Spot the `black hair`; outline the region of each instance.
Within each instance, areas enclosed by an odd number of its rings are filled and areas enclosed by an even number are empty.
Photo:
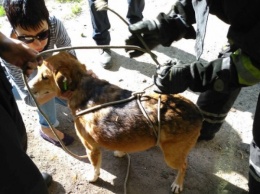
[[[26,30],[33,29],[33,30],[37,30],[42,26],[42,22],[45,21],[49,24],[49,13],[44,0],[4,0],[3,4],[4,10],[5,8],[6,15],[11,25],[14,29],[18,26]]]

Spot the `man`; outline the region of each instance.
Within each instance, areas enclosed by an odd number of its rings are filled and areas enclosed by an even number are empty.
[[[1,155],[0,164],[0,170],[1,174],[0,183],[0,193],[9,194],[25,193],[30,194],[48,194],[47,186],[51,181],[51,176],[45,173],[41,174],[36,166],[26,153],[27,145],[27,136],[25,127],[12,92],[12,87],[7,79],[2,67],[0,65],[0,143],[0,151]],[[17,40],[9,39],[0,32],[0,57],[12,64],[21,68],[29,74],[33,71],[30,69],[34,69],[40,61],[36,61],[37,52],[24,44]],[[26,63],[31,60],[33,62]]]
[[[109,45],[111,40],[109,31],[110,27],[110,23],[108,18],[107,11],[97,11],[96,7],[95,6],[95,0],[89,0],[90,12],[93,29],[93,36],[92,36],[97,45]],[[145,4],[144,0],[127,0],[128,2],[128,11],[126,16],[130,24],[133,24],[137,22],[142,20],[143,16],[142,13],[144,9]],[[101,49],[100,52],[100,65],[104,68],[109,70],[112,66],[112,61],[111,50],[109,49]]]
[[[178,64],[173,60],[158,69],[154,79],[155,87],[155,91],[159,93],[179,93],[184,91],[188,88],[196,92],[202,92],[199,97],[197,103],[205,119],[199,140],[210,140],[214,138],[215,134],[219,130],[242,87],[254,85],[260,81],[260,13],[259,11],[260,1],[252,0],[179,0],[175,4],[169,14],[160,13],[156,20],[147,20],[134,24],[129,27],[130,32],[135,33],[142,33],[143,39],[151,49],[157,45],[170,46],[173,41],[177,41],[182,38],[191,39],[196,39],[195,50],[196,48],[197,59],[199,59],[203,50],[203,43],[206,30],[207,20],[209,13],[215,15],[224,22],[230,25],[227,37],[231,46],[224,52],[222,52],[218,59],[212,61],[206,64],[202,64],[199,60],[189,64]],[[250,149],[249,194],[260,193],[260,121],[256,118],[260,116],[260,100],[258,100],[253,128],[253,139]],[[133,44],[143,47],[141,43],[137,40],[127,39],[126,44]],[[136,51],[131,51],[130,56],[138,56]],[[197,23],[197,33],[192,26],[193,23]]]

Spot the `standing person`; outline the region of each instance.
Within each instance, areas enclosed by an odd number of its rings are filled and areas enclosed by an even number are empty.
[[[93,29],[93,36],[92,36],[97,45],[109,45],[111,40],[110,34],[109,31],[110,27],[110,23],[108,18],[107,11],[97,11],[95,5],[95,0],[88,0],[90,8],[90,12]],[[142,20],[143,18],[142,12],[143,12],[145,4],[145,0],[127,0],[128,2],[128,11],[126,17],[131,25],[137,22]],[[109,49],[100,49],[100,64],[103,68],[108,69],[112,68],[112,63],[111,50]]]
[[[56,46],[57,48],[71,46],[71,41],[65,28],[61,21],[54,16],[50,16],[46,6],[44,0],[4,0],[3,5],[8,19],[12,28],[10,33],[10,37],[21,41],[27,44],[31,48],[39,52],[52,49]],[[10,64],[5,61],[2,62],[6,68],[9,77],[14,87],[14,93],[16,97],[24,100],[27,105],[35,106],[33,99],[25,87],[22,77],[22,70],[19,68]],[[38,97],[37,100],[41,109],[48,118],[54,127],[60,125],[57,119],[55,103],[56,102],[64,106],[67,106],[66,100],[59,98],[55,98],[54,95],[49,93],[44,96]],[[61,145],[52,132],[47,122],[42,115],[38,111],[39,117],[39,122],[41,127],[40,132],[40,136],[47,141],[57,146],[61,147]],[[54,130],[65,145],[69,145],[74,141],[73,137],[56,129]],[[42,57],[45,58],[50,57],[53,53],[48,53]],[[65,99],[69,95],[69,92],[64,94]],[[70,51],[70,53],[76,56],[75,51]]]
[[[162,93],[179,93],[184,91],[188,88],[196,92],[202,92],[199,97],[197,103],[205,119],[201,131],[200,140],[211,140],[219,130],[224,120],[232,106],[240,91],[241,87],[250,86],[260,82],[260,14],[259,9],[260,5],[260,1],[252,0],[179,0],[175,4],[169,14],[160,13],[155,20],[148,20],[140,22],[130,26],[129,29],[132,33],[142,33],[144,39],[150,46],[148,38],[153,34],[153,41],[164,46],[170,46],[173,41],[177,41],[183,38],[196,38],[196,43],[195,47],[198,60],[203,52],[203,43],[206,30],[207,20],[209,13],[215,15],[224,22],[230,25],[227,36],[231,47],[224,52],[222,52],[218,58],[206,64],[202,64],[199,60],[189,64],[179,64],[173,60],[169,61],[165,66],[158,68],[154,81],[156,87],[155,91]],[[250,148],[249,187],[249,194],[260,194],[260,122],[259,118],[260,114],[260,96],[259,94],[253,126],[253,139]],[[197,22],[197,34],[191,25]],[[126,40],[126,44],[132,44],[131,40]],[[138,46],[142,45],[139,42]]]
[[[0,164],[0,170],[1,174],[0,183],[0,194],[15,194],[19,193],[34,194],[48,194],[48,192],[46,184],[50,184],[51,180],[51,176],[45,173],[41,175],[41,174],[37,167],[26,153],[27,145],[27,136],[25,126],[21,116],[12,92],[12,87],[7,78],[1,65],[0,68],[0,122],[2,123],[0,126],[0,151],[1,155]],[[0,57],[12,64],[17,66],[17,68],[22,68],[29,61],[33,59],[37,56],[37,52],[19,41],[10,39],[0,33]],[[37,63],[30,63],[32,69],[37,67]]]

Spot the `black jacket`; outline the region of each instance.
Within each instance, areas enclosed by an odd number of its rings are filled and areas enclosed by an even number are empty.
[[[240,48],[255,61],[260,64],[260,0],[207,0],[207,5],[209,9],[209,13],[217,16],[221,20],[226,23],[230,25],[230,27],[227,36],[228,39],[232,40],[237,47]],[[161,14],[157,17],[162,24],[161,32],[161,43],[165,46],[169,46],[172,42],[180,39],[181,38],[195,38],[192,26],[192,24],[201,22],[196,20],[195,12],[193,3],[195,2],[206,1],[206,0],[179,0],[173,7],[171,12],[168,14]],[[172,19],[177,16],[175,14],[181,15],[184,21],[183,26],[179,31],[175,29],[169,30],[169,26],[171,26],[171,23],[176,23],[176,19]],[[206,10],[200,9],[201,13]]]

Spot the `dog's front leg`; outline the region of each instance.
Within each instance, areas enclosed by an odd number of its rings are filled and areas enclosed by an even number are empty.
[[[91,173],[87,175],[87,180],[90,182],[95,182],[98,178],[100,174],[101,160],[101,154],[100,150],[96,148],[96,149],[91,150],[87,149],[87,151],[86,149],[88,157],[93,167],[93,169]]]

